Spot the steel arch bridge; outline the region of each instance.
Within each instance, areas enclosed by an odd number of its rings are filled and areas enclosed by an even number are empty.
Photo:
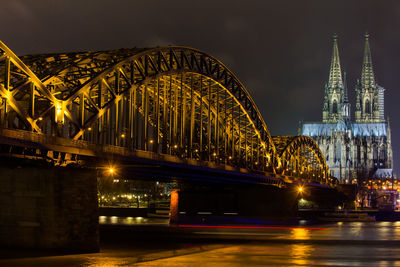
[[[309,137],[271,137],[266,124],[246,88],[224,64],[206,53],[187,47],[136,48],[107,51],[32,55],[17,57],[7,46],[0,42],[0,121],[2,129],[16,129],[34,132],[41,135],[62,137],[71,140],[85,140],[90,143],[123,147],[133,150],[142,150],[184,158],[213,162],[246,169],[253,172],[263,172],[307,178],[320,183],[330,184],[328,168],[324,158],[316,143]]]
[[[273,138],[280,161],[276,167],[283,174],[291,176],[300,177],[305,179],[314,180],[316,176],[317,178],[326,177],[326,175],[329,171],[328,167],[322,152],[315,141],[311,138],[307,136],[279,136]],[[333,181],[328,176],[328,180]]]

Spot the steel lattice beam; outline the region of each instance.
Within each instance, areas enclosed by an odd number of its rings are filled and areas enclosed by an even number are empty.
[[[282,144],[274,142],[259,111],[247,90],[231,71],[219,61],[206,53],[187,47],[169,47],[146,49],[123,49],[110,51],[37,55],[18,57],[0,41],[0,92],[1,100],[0,111],[1,127],[6,128],[33,131],[40,134],[57,136],[76,140],[80,139],[99,145],[103,144],[178,156],[178,157],[199,159],[241,167],[251,170],[276,172],[279,164],[290,165],[299,147],[311,150],[324,174],[328,173],[325,161],[317,145],[306,138],[299,137],[282,150]],[[297,156],[297,164],[317,164],[311,160]]]

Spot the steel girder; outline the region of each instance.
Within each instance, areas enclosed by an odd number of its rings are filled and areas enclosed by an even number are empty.
[[[110,51],[34,55],[18,57],[6,46],[0,42],[0,94],[1,98],[0,117],[1,127],[28,130],[43,134],[59,136],[76,140],[83,139],[94,143],[121,146],[136,150],[144,150],[190,158],[212,161],[257,170],[275,172],[275,168],[283,155],[279,155],[266,125],[259,111],[247,90],[231,71],[218,60],[200,51],[185,47],[175,47],[122,49]]]
[[[317,143],[311,138],[307,136],[278,136],[273,138],[280,161],[280,163],[277,168],[281,174],[290,175],[298,177],[302,177],[319,182],[331,184],[333,181],[329,176],[329,169],[325,159]]]

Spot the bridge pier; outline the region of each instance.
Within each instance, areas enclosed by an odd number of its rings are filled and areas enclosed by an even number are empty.
[[[171,204],[170,209],[171,213],[170,220],[170,224],[175,225],[183,224],[202,223],[206,224],[221,223],[260,222],[269,224],[280,223],[296,219],[297,213],[297,208],[298,192],[293,188],[280,188],[275,186],[257,185],[244,185],[232,187],[214,186],[197,188],[193,187],[176,190],[171,193]]]
[[[76,168],[68,168],[48,166],[45,162],[40,163],[22,159],[13,159],[7,158],[1,160],[0,169],[0,246],[59,250],[65,252],[97,252],[99,248],[98,227],[98,212],[97,183],[95,171]]]

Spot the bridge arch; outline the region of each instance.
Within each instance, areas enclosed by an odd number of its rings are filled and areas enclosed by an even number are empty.
[[[23,56],[20,65],[26,62],[25,69],[34,71],[28,73],[17,66],[10,66],[14,73],[18,71],[24,74],[26,79],[18,89],[23,97],[15,91],[9,101],[26,106],[40,96],[41,98],[30,112],[23,108],[18,117],[23,119],[25,125],[38,132],[76,139],[83,139],[97,143],[121,146],[225,163],[252,169],[272,169],[275,149],[266,125],[248,92],[231,71],[218,60],[200,51],[185,47],[166,47],[150,49],[126,49],[103,52],[93,52],[31,56]],[[30,76],[35,76],[33,85],[29,84]],[[26,97],[30,85],[32,97]],[[50,93],[44,94],[39,88],[44,88]]]
[[[191,158],[230,165],[254,171],[263,171],[288,175],[282,166],[289,168],[294,156],[290,149],[309,149],[318,163],[318,169],[313,161],[296,162],[296,167],[305,164],[303,168],[312,168],[320,176],[327,177],[326,163],[316,144],[305,137],[298,137],[285,145],[285,149],[281,149],[282,143],[272,138],[265,122],[247,90],[232,72],[218,60],[203,52],[192,48],[176,46],[156,48],[137,48],[108,51],[34,55],[18,57],[0,41],[0,67],[1,127],[28,130],[41,134],[58,136],[75,140],[85,140],[90,143],[120,146],[135,150],[143,150],[185,158]]]
[[[277,172],[286,175],[299,177],[303,177],[307,180],[316,181],[323,183],[332,183],[331,179],[329,176],[329,169],[324,157],[317,143],[311,138],[307,136],[279,136],[277,137],[273,137],[274,144],[275,144],[280,161],[276,167]]]

